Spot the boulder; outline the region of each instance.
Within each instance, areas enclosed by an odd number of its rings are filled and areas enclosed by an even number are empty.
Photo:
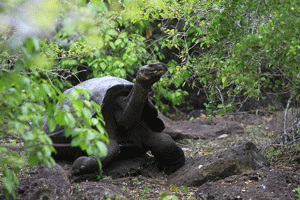
[[[154,158],[147,155],[145,155],[146,156],[132,158],[116,159],[112,161],[111,165],[103,169],[103,174],[112,178],[115,179],[128,176],[144,175],[146,176],[153,171],[157,170],[157,163]],[[97,181],[97,172],[95,173],[85,174],[77,176],[73,176],[72,178],[74,182],[91,181]],[[149,169],[151,168],[152,170]]]
[[[230,176],[244,173],[259,169],[264,166],[269,166],[269,164],[265,157],[261,154],[255,145],[251,142],[241,142],[234,144],[225,150],[214,153],[204,156],[187,160],[185,165],[175,172],[168,177],[168,183],[179,186],[199,186],[209,181],[216,181]]]
[[[93,200],[98,199],[96,200],[115,199],[130,199],[130,196],[129,196],[119,187],[110,183],[109,181],[105,180],[101,180],[101,182],[82,182],[78,184],[73,187],[71,193],[71,198],[69,199],[78,200],[84,199],[87,200]]]
[[[214,182],[207,182],[200,186],[196,194],[197,199],[202,200],[213,200],[211,199],[220,200],[236,200],[253,199],[270,200],[268,199],[277,200],[291,200],[295,199],[295,192],[294,188],[299,187],[300,181],[300,174],[293,172],[284,172],[272,167],[263,167],[262,169],[241,174],[242,175],[236,175]]]
[[[226,119],[229,117],[221,117],[209,119],[207,118],[199,118],[189,121],[173,121],[168,118],[159,112],[159,116],[165,124],[165,128],[163,132],[170,135],[174,140],[179,140],[188,138],[193,139],[212,139],[210,140],[217,139],[220,135],[229,134],[240,134],[244,132],[244,128],[242,123],[240,123],[239,119]]]
[[[19,187],[16,192],[18,197],[23,200],[42,199],[52,200],[56,199],[67,200],[69,199],[68,193],[69,194],[71,187],[70,183],[68,179],[67,174],[61,166],[56,164],[53,168],[46,168],[42,166],[35,166],[27,173],[31,176],[20,180]]]

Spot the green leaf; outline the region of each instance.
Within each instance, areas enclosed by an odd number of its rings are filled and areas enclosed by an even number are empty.
[[[105,70],[107,66],[105,62],[101,62],[100,65],[101,69],[104,70]]]
[[[98,124],[99,122],[96,118],[92,118],[91,121],[92,125],[94,126]]]
[[[74,137],[71,142],[71,146],[73,147],[80,146],[84,141],[84,139],[80,137]]]
[[[110,47],[114,50],[116,49],[115,44],[113,42],[109,42]]]
[[[84,107],[82,110],[83,115],[85,119],[90,119],[92,117],[92,113],[88,108]]]
[[[122,42],[122,41],[119,37],[115,42],[115,46],[117,46],[121,44]]]
[[[16,145],[17,140],[16,142],[16,140],[12,140],[11,143],[12,145]]]
[[[180,191],[185,192],[187,195],[188,193],[188,188],[185,186],[181,186],[180,189]]]
[[[55,118],[56,122],[61,126],[66,124],[65,120],[64,119],[64,112],[60,111],[56,117]]]
[[[75,90],[74,90],[70,92],[68,96],[71,102],[73,101],[77,101],[75,100],[79,99],[79,93]]]
[[[222,104],[218,104],[218,108],[224,108],[224,105]]]
[[[5,166],[5,167],[2,180],[1,180],[3,185],[4,185],[5,188],[8,192],[9,193],[15,198],[16,198],[16,196],[13,189],[14,189],[15,185],[19,186],[19,182],[18,180],[14,175],[12,171]]]
[[[144,195],[146,194],[150,192],[149,191],[148,187],[145,187],[143,191],[142,190],[141,194]]]
[[[98,148],[99,152],[100,152],[102,153],[98,156],[104,157],[107,156],[107,147],[105,143],[101,141],[97,141],[96,144]]]
[[[14,182],[13,184],[12,180],[8,179],[7,177],[3,177],[1,181],[5,188],[10,194],[14,193],[13,188],[14,190]]]
[[[48,85],[44,83],[42,86],[44,89],[46,93],[46,94],[51,95],[52,93],[52,92]]]
[[[82,115],[80,113],[83,107],[83,101],[81,99],[77,99],[73,101],[72,100],[72,105],[75,111],[76,111],[77,117],[79,117]]]
[[[31,154],[29,157],[28,161],[30,166],[31,167],[32,167],[38,164],[39,162],[38,156],[35,154]]]
[[[174,195],[170,195],[169,197],[169,195],[165,197],[164,196],[163,200],[179,200],[177,199],[179,198]]]
[[[49,117],[47,119],[49,130],[50,133],[54,131],[56,127],[56,123],[54,119]]]
[[[98,131],[102,134],[106,133],[105,132],[105,128],[104,130],[103,126],[101,126],[98,122],[96,125]]]
[[[52,153],[52,152],[49,146],[43,146],[44,154],[46,157],[50,157]]]
[[[168,196],[168,193],[167,192],[163,190],[161,193],[160,198],[163,199]]]
[[[91,109],[92,107],[92,105],[90,101],[84,100],[84,104],[89,108]]]
[[[93,140],[96,136],[96,135],[93,131],[89,130],[87,130],[87,133],[86,140]]]
[[[65,113],[64,118],[65,121],[67,126],[71,128],[73,128],[74,127],[76,122],[74,116],[70,113]]]
[[[76,89],[78,93],[82,93],[84,95],[85,99],[85,100],[89,101],[90,100],[90,96],[92,95],[89,95],[93,93],[89,90],[85,89],[80,86],[81,87],[77,87]]]

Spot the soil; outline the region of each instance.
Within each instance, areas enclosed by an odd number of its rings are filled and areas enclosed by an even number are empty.
[[[61,196],[69,195],[69,199],[94,199],[119,198],[124,197],[127,199],[163,199],[166,195],[175,196],[179,199],[248,199],[252,197],[255,199],[279,199],[279,193],[273,193],[277,190],[284,194],[285,199],[295,199],[297,194],[295,188],[299,187],[300,183],[299,173],[300,169],[299,165],[300,159],[296,143],[288,146],[271,143],[277,138],[292,127],[294,117],[297,112],[293,111],[288,111],[287,115],[283,112],[263,112],[259,111],[247,113],[230,114],[223,117],[215,118],[209,118],[201,112],[191,120],[174,121],[164,118],[167,127],[165,132],[169,134],[175,139],[185,152],[188,161],[191,157],[196,158],[218,152],[227,149],[232,143],[249,141],[255,144],[260,152],[267,158],[271,165],[257,170],[249,171],[243,173],[239,175],[232,175],[228,177],[220,178],[218,180],[204,183],[199,186],[175,186],[169,184],[167,175],[157,170],[155,160],[150,152],[145,158],[126,161],[129,167],[125,168],[125,172],[118,171],[116,166],[113,170],[107,171],[107,177],[97,180],[94,175],[83,177],[72,177],[70,171],[72,163],[64,162],[57,162],[63,169],[63,177],[68,177],[64,184],[68,189],[59,188],[56,190]],[[22,180],[27,185],[34,181],[32,171],[21,174]],[[261,190],[255,189],[264,185],[272,184],[266,180],[276,181],[279,186],[269,190]],[[25,199],[24,194],[28,191],[20,186],[19,199]],[[44,185],[48,182],[36,175],[36,182],[42,182]],[[52,185],[57,180],[61,182],[57,177],[52,177]],[[99,193],[100,190],[109,195],[105,197]],[[134,163],[133,169],[130,168],[131,162]],[[52,176],[58,176],[57,173],[52,173]],[[3,195],[0,194],[0,199],[4,199]],[[113,165],[118,166],[118,161]],[[282,181],[282,185],[277,181]],[[247,187],[250,185],[254,187]]]

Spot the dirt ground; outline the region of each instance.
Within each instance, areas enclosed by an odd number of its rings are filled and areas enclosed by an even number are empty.
[[[285,112],[268,112],[257,111],[250,113],[230,114],[223,117],[211,119],[204,115],[196,116],[193,120],[171,121],[164,120],[168,127],[172,129],[169,133],[171,135],[175,133],[178,143],[185,152],[186,157],[198,157],[219,151],[227,148],[230,144],[242,141],[252,141],[268,159],[273,167],[283,170],[287,170],[295,172],[299,172],[300,166],[295,160],[299,159],[297,152],[287,149],[279,152],[271,151],[273,147],[271,143],[278,137],[284,133],[284,127],[288,130],[292,126],[294,117],[297,112],[293,111],[289,111],[286,115]],[[173,195],[178,197],[178,199],[196,199],[197,187],[180,187],[167,185],[167,176],[163,173],[157,173],[154,169],[148,173],[140,173],[129,175],[125,177],[114,179],[108,178],[111,183],[120,187],[124,191],[131,196],[132,199],[161,199],[167,195],[171,196]],[[73,183],[74,188],[78,183]],[[240,188],[244,187],[242,182]],[[286,121],[284,126],[285,116],[286,116]],[[234,186],[239,187],[239,185]]]
[[[286,114],[283,112],[265,112],[258,111],[250,113],[246,113],[230,114],[223,117],[209,119],[205,114],[196,115],[193,120],[173,121],[164,118],[167,127],[165,131],[173,137],[184,151],[187,158],[207,155],[227,148],[230,144],[242,141],[251,141],[257,146],[262,154],[264,154],[275,170],[289,171],[299,173],[300,169],[299,165],[300,159],[296,144],[285,146],[278,144],[272,144],[273,141],[292,127],[293,119],[297,112],[291,110]],[[199,187],[183,187],[167,185],[167,175],[162,172],[157,171],[153,157],[149,153],[148,162],[142,165],[147,166],[148,170],[137,170],[122,177],[114,178],[108,176],[100,181],[110,184],[122,191],[119,197],[124,193],[127,199],[162,199],[167,196],[180,199],[202,199],[197,196],[197,191],[199,191]],[[88,179],[76,180],[70,175],[71,163],[63,162],[58,162],[64,169],[69,179],[72,190],[72,195],[85,193],[85,199],[94,199],[92,198],[87,198],[88,190],[95,190],[99,185],[86,187],[86,182],[99,180]],[[244,188],[245,181],[241,181],[239,185],[235,185],[236,188]],[[26,173],[23,172],[22,177],[26,177]],[[298,194],[294,190],[294,194]]]
[[[272,144],[275,139],[283,135],[283,133],[291,128],[295,117],[298,112],[293,109],[286,113],[284,111],[278,112],[257,111],[253,112],[232,114],[223,117],[210,119],[206,115],[201,114],[190,121],[171,121],[169,125],[173,130],[168,133],[180,139],[178,143],[184,150],[187,157],[197,157],[213,153],[224,149],[234,143],[242,141],[251,141],[258,147],[261,153],[265,155],[273,167],[280,170],[300,173],[300,168],[299,164],[300,158],[298,151],[295,151],[296,144],[287,146]],[[133,195],[135,199],[156,199],[167,194],[170,195],[175,195],[180,199],[200,199],[194,196],[199,188],[194,187],[184,188],[180,188],[172,186],[165,186],[167,180],[166,176],[162,174],[155,177],[146,177],[144,176],[130,177],[115,180],[115,184],[122,186],[125,185],[126,191]],[[234,186],[240,189],[245,187],[245,181],[239,182]],[[253,190],[253,197],[255,197],[257,191]],[[147,188],[148,193],[145,193],[145,188]]]
[[[285,171],[300,172],[300,168],[299,163],[300,159],[297,151],[293,151],[296,145],[284,146],[279,146],[282,149],[272,149],[278,146],[271,144],[274,140],[282,135],[286,131],[291,129],[297,111],[291,110],[286,113],[284,111],[278,112],[257,111],[253,112],[232,114],[223,117],[211,119],[201,113],[192,120],[176,121],[167,121],[167,126],[171,126],[173,130],[168,133],[180,139],[177,143],[184,149],[186,157],[197,157],[213,153],[225,149],[231,144],[242,141],[249,141],[253,142],[271,163],[271,167]],[[195,195],[198,189],[195,187],[181,188],[166,185],[167,177],[163,174],[157,174],[153,177],[146,177],[142,175],[135,177],[127,177],[113,180],[114,183],[124,188],[128,193],[132,194],[133,199],[158,199],[166,194],[171,195],[175,195],[180,199],[196,199]],[[239,184],[234,187],[244,188],[244,181]],[[255,192],[253,190],[253,198]]]

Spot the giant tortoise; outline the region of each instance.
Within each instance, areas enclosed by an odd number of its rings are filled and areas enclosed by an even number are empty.
[[[83,82],[76,86],[65,91],[64,94],[68,94],[79,86],[92,92],[90,100],[95,102],[101,106],[104,119],[106,123],[105,128],[109,137],[109,142],[107,145],[108,153],[106,157],[100,159],[103,167],[109,166],[109,163],[118,156],[125,148],[121,148],[128,146],[133,147],[134,151],[127,151],[126,153],[132,156],[137,156],[145,154],[149,149],[158,162],[160,168],[162,168],[168,173],[172,173],[185,164],[185,157],[181,148],[177,146],[170,136],[162,132],[165,127],[163,122],[158,116],[158,112],[151,102],[148,96],[153,84],[158,81],[164,72],[164,64],[160,63],[153,63],[142,67],[138,70],[135,84],[120,78],[108,76],[99,78],[94,78]],[[62,159],[74,159],[72,171],[74,175],[84,174],[94,172],[99,168],[98,163],[95,156],[84,156],[83,152],[78,151],[78,149],[65,144],[70,143],[71,139],[65,137],[63,127],[58,127],[55,131],[48,134],[52,140],[57,153],[54,157],[59,157]],[[63,102],[64,104],[71,105],[67,97]],[[45,131],[49,132],[45,121],[44,126]]]

